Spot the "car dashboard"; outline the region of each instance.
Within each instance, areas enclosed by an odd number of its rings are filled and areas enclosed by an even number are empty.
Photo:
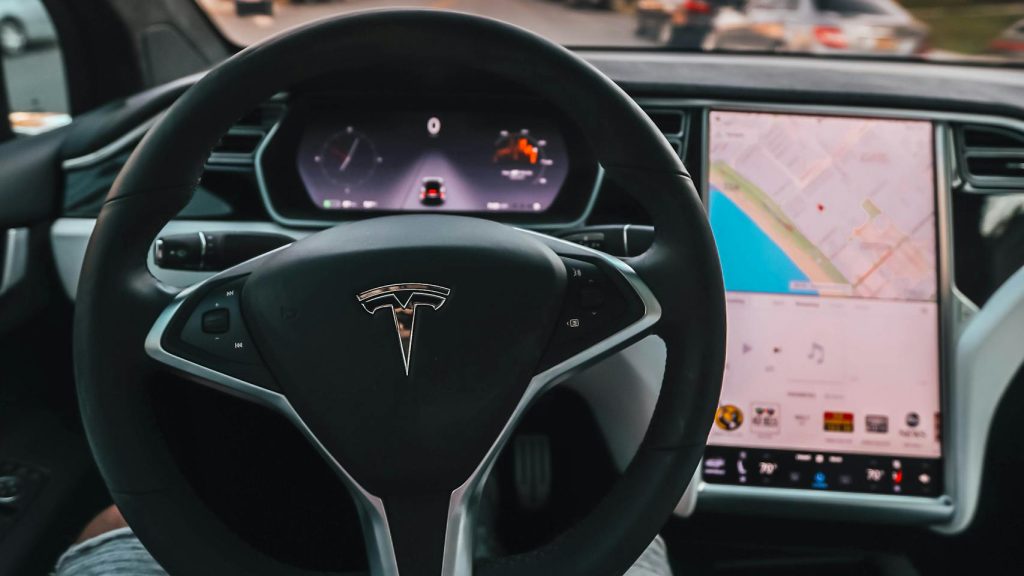
[[[984,306],[999,284],[978,288],[970,252],[978,233],[971,219],[992,198],[1021,198],[1024,178],[1004,166],[1024,151],[1024,76],[950,66],[912,86],[925,66],[854,61],[823,64],[813,59],[590,52],[583,55],[630,91],[686,165],[709,212],[724,268],[730,329],[726,380],[705,458],[677,514],[700,510],[808,517],[845,517],[883,523],[927,525],[958,532],[969,523],[978,495],[989,422],[1010,377],[972,385],[985,343],[1005,333],[1007,321]],[[185,286],[208,276],[201,253],[217,234],[272,234],[290,240],[347,221],[390,214],[443,212],[483,217],[563,236],[622,257],[638,253],[650,220],[603,171],[574,126],[523,91],[493,90],[416,94],[400,89],[371,93],[315,85],[282,93],[239,121],[212,151],[193,202],[161,234],[162,241],[183,241],[182,250],[199,250],[198,260],[167,267],[155,246],[150,268],[168,284]],[[87,146],[64,159],[65,193],[63,216],[52,229],[55,260],[67,292],[73,297],[86,242],[107,189],[139,139],[188,82],[121,110],[136,119],[101,145]],[[649,339],[579,377],[592,382],[572,385],[588,399],[618,465],[624,466],[638,444],[656,398],[663,349]],[[634,421],[603,417],[605,407],[626,397],[637,404]],[[996,102],[975,89],[987,82]]]

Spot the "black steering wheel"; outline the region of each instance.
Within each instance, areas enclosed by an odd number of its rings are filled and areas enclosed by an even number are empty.
[[[369,12],[314,23],[244,50],[207,74],[175,103],[135,150],[109,194],[88,246],[78,291],[74,339],[76,374],[81,409],[93,452],[114,499],[142,542],[171,574],[259,575],[308,573],[278,561],[235,534],[203,503],[177,466],[156,419],[145,383],[168,368],[213,388],[268,406],[290,419],[330,464],[358,503],[373,574],[621,575],[655,536],[686,489],[701,455],[716,408],[724,366],[725,310],[720,264],[701,201],[684,166],[643,111],[614,83],[568,50],[499,21],[447,12],[405,10]],[[159,283],[147,269],[147,252],[160,229],[188,203],[213,145],[244,112],[296,83],[344,71],[357,86],[362,79],[359,70],[417,63],[484,72],[509,80],[529,80],[537,94],[580,128],[609,177],[639,201],[655,221],[656,239],[646,254],[622,261],[554,238],[475,218],[438,215],[391,216],[342,224],[231,269],[179,293]],[[472,518],[485,477],[524,412],[544,392],[583,368],[649,335],[659,335],[668,350],[663,382],[652,421],[638,452],[612,490],[585,519],[542,549],[516,556],[473,562]]]

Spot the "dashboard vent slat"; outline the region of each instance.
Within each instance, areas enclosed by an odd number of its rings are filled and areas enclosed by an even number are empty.
[[[644,111],[651,119],[657,128],[662,132],[669,144],[676,152],[680,158],[684,158],[686,154],[686,147],[691,114],[691,110],[679,108],[659,107],[645,107]]]
[[[220,141],[215,147],[213,153],[216,154],[246,154],[250,155],[255,153],[264,136],[262,132],[256,132],[252,133],[229,133],[222,137]]]
[[[957,154],[957,164],[962,172],[961,176],[966,184],[964,191],[979,193],[1001,193],[1014,190],[1024,190],[1024,130],[1017,131],[1007,127],[976,124],[955,126]]]
[[[676,110],[664,110],[654,109],[652,110],[646,110],[649,116],[662,133],[668,136],[682,136],[685,125],[683,112]]]
[[[985,177],[1006,178],[1024,178],[1024,154],[1018,155],[1008,155],[988,157],[975,156],[967,158],[967,169],[972,175]]]
[[[283,114],[285,108],[275,99],[254,109],[241,118],[221,139],[213,148],[207,162],[207,167],[224,167],[252,165],[259,148],[270,131]]]
[[[980,148],[1007,149],[1019,148],[1024,149],[1024,134],[1015,133],[1009,130],[993,127],[966,126],[962,128],[963,138],[963,142],[966,147],[974,149]]]

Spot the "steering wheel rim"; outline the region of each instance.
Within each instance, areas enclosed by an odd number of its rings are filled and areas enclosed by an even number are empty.
[[[98,218],[83,264],[76,305],[74,342],[79,401],[90,444],[110,492],[140,539],[170,573],[251,574],[304,574],[258,551],[229,530],[197,497],[171,457],[142,383],[163,368],[141,349],[155,322],[173,303],[176,293],[152,278],[146,263],[149,247],[161,228],[187,204],[201,175],[208,152],[239,116],[284,88],[350,67],[335,54],[360,54],[361,64],[428,63],[481,70],[512,81],[528,75],[538,94],[579,126],[609,177],[637,199],[651,215],[657,232],[651,249],[623,264],[655,297],[661,312],[659,322],[630,336],[629,343],[648,333],[663,338],[667,351],[664,379],[652,421],[639,451],[610,494],[583,522],[537,551],[474,565],[446,560],[445,573],[522,574],[622,574],[656,534],[685,490],[701,457],[718,398],[724,364],[725,314],[721,269],[702,203],[681,161],[646,115],[625,92],[576,55],[531,33],[494,20],[449,12],[389,9],[343,16],[299,28],[244,50],[210,72],[176,102],[140,143],[117,179]]]

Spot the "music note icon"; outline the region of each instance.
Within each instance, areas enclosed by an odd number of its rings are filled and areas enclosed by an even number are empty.
[[[811,344],[811,348],[807,356],[808,359],[814,362],[819,365],[823,364],[825,359],[825,350],[824,346],[816,342]]]

